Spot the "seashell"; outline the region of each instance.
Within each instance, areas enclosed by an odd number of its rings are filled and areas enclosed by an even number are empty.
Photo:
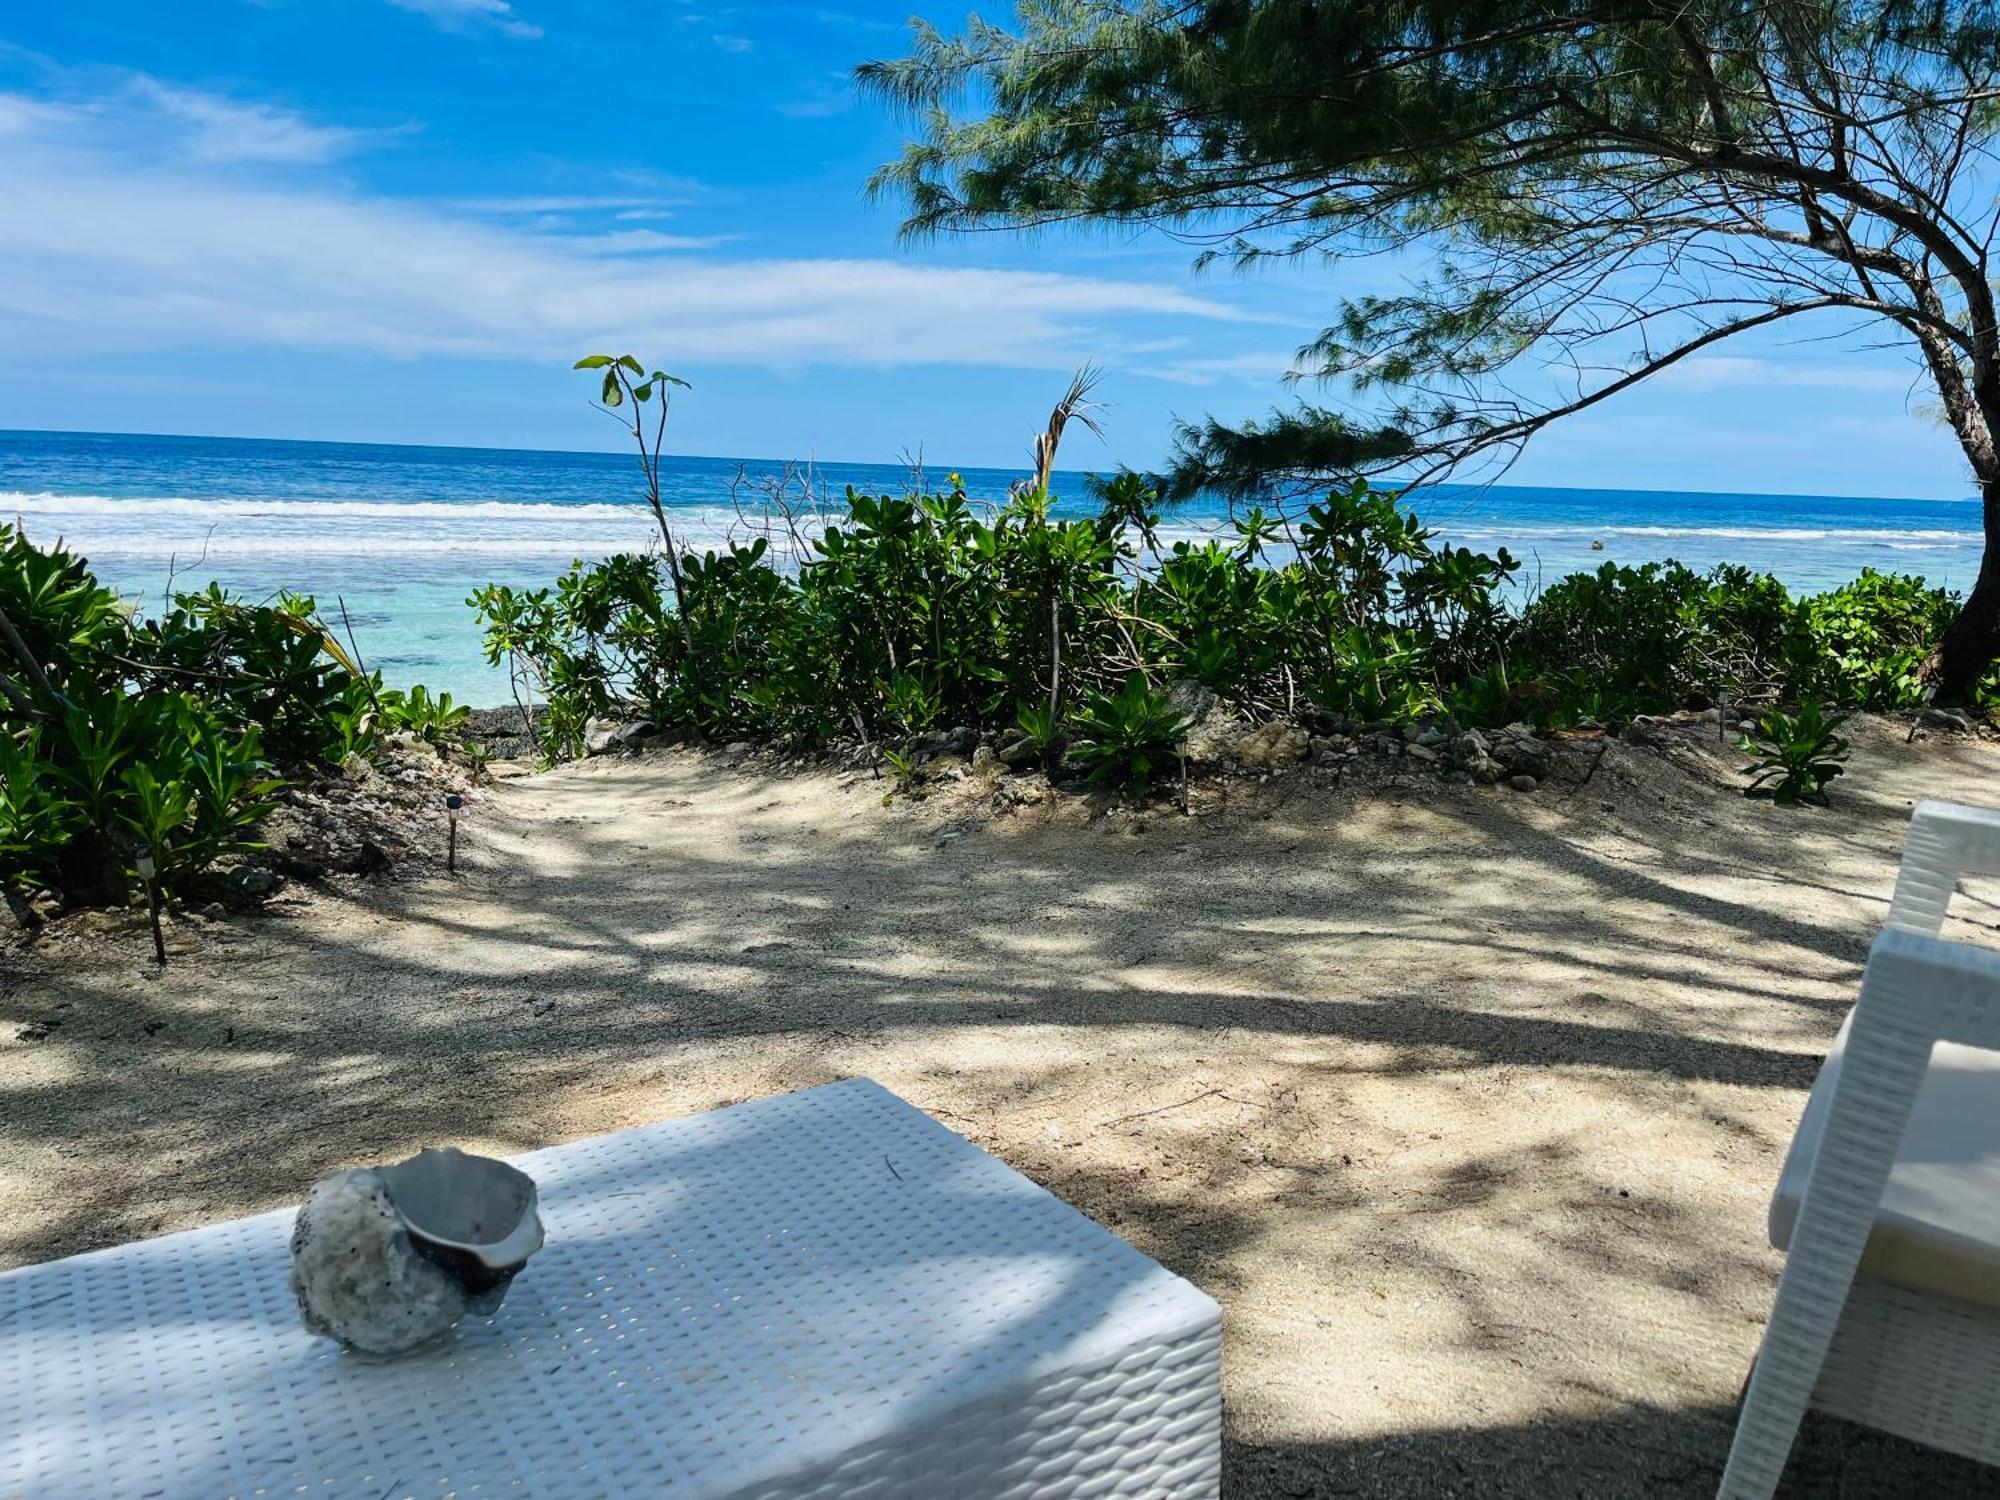
[[[400,1163],[336,1173],[315,1186],[299,1210],[291,1242],[291,1284],[305,1328],[359,1353],[397,1354],[443,1334],[468,1313],[488,1316],[498,1309],[513,1279],[544,1241],[533,1179],[506,1163],[448,1148],[425,1150]]]

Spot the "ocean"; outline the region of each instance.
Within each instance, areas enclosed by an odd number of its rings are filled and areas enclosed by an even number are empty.
[[[100,579],[151,610],[169,590],[219,582],[253,599],[284,589],[313,595],[334,620],[341,602],[365,660],[394,683],[422,682],[476,705],[505,701],[504,677],[485,664],[467,595],[481,583],[546,584],[573,559],[644,548],[657,539],[634,457],[619,454],[0,430],[0,520],[18,520],[36,540],[62,538],[89,558]],[[1969,588],[1981,554],[1976,501],[1512,486],[1438,486],[1413,501],[1443,540],[1490,552],[1504,544],[1522,559],[1526,587],[1599,564],[1676,558],[1696,568],[1729,561],[1772,572],[1797,590],[1836,586],[1866,567],[1915,573],[1952,588]],[[670,458],[662,478],[681,536],[696,547],[721,544],[760,505],[762,486],[786,473],[777,461]],[[846,487],[901,494],[910,477],[902,465],[824,463],[812,471],[822,493],[837,500]],[[1224,506],[1197,502],[1168,511],[1168,535],[1198,535],[1227,525]],[[959,469],[973,498],[1000,501],[1021,470]],[[1056,475],[1066,510],[1088,510],[1081,473]],[[932,463],[927,474],[939,482],[949,469]]]

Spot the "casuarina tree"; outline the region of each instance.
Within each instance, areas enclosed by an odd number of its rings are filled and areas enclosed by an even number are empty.
[[[1536,433],[1729,340],[1782,325],[1847,346],[1892,340],[1906,350],[1961,450],[1983,500],[1986,549],[1976,581],[1925,670],[1940,697],[1968,696],[2000,651],[2000,343],[1989,263],[2000,171],[2000,18],[1991,4],[1561,0],[1028,0],[1008,27],[972,20],[951,36],[918,22],[911,56],[864,66],[863,83],[912,113],[915,138],[875,184],[904,198],[910,233],[1078,222],[1155,226],[1204,241],[1204,257],[1334,257],[1402,250],[1397,267],[1422,266],[1390,295],[1351,295],[1328,308],[1297,369],[1329,393],[1240,426],[1207,420],[1184,428],[1175,482],[1246,494],[1361,473],[1417,481],[1509,457]]]

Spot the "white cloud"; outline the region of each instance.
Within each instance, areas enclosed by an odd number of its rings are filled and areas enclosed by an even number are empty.
[[[711,239],[626,229],[593,236],[538,232],[530,221],[374,195],[304,176],[278,182],[275,163],[312,161],[337,148],[323,128],[289,115],[261,158],[229,145],[259,109],[153,85],[148,95],[184,135],[179,153],[135,155],[127,130],[106,131],[94,105],[42,108],[33,101],[0,98],[0,127],[12,131],[0,167],[0,342],[18,357],[108,355],[155,349],[567,360],[580,349],[615,342],[677,360],[777,367],[962,363],[1065,370],[1086,355],[1114,359],[1133,346],[1133,321],[1151,338],[1242,317],[1226,303],[1161,284],[1042,272],[931,267],[897,259],[722,258]],[[245,175],[230,163],[261,160],[265,170]]]
[[[1229,380],[1243,380],[1274,389],[1281,379],[1297,370],[1297,355],[1290,351],[1251,351],[1226,355],[1152,358],[1134,361],[1130,373],[1172,383],[1194,386],[1209,386]]]
[[[342,156],[379,137],[381,133],[312,124],[293,112],[258,103],[243,103],[217,95],[166,86],[152,79],[134,81],[133,91],[163,119],[181,130],[185,152],[195,160],[209,162],[316,163]]]
[[[755,46],[754,40],[743,36],[726,34],[715,34],[711,39],[715,46],[726,53],[741,54],[750,52]]]
[[[1695,354],[1653,377],[1654,382],[1698,389],[1737,387],[1788,387],[1907,393],[1913,388],[1914,369],[1847,363],[1832,365],[1802,364],[1752,356],[1721,354]]]
[[[87,99],[48,99],[0,93],[0,138],[121,155],[127,159],[225,166],[234,164],[295,166],[324,163],[408,133],[409,127],[369,130],[313,123],[293,110],[170,85],[145,75],[120,73],[113,84]]]
[[[400,9],[425,16],[442,29],[460,31],[484,28],[515,38],[532,39],[544,35],[541,28],[516,16],[508,0],[389,0],[390,4]]]
[[[565,236],[561,243],[581,253],[592,255],[639,255],[712,249],[737,241],[741,236],[731,235],[696,236],[668,234],[648,229],[628,229],[593,235]]]

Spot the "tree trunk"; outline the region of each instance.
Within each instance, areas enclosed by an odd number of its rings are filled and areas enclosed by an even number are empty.
[[[2000,653],[2000,480],[1983,486],[1985,547],[1981,567],[1973,587],[1924,667],[1938,702],[1965,703]]]

